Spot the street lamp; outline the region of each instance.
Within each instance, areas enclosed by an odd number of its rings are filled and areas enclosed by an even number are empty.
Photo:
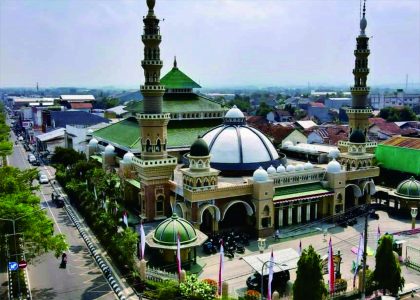
[[[43,207],[39,209],[28,214],[26,214],[14,219],[10,219],[0,218],[0,220],[7,221],[11,221],[13,225],[13,229],[14,243],[14,250],[17,251],[16,242],[16,232],[15,223],[16,221],[32,214],[39,211],[46,209],[46,207]],[[20,293],[20,284],[19,275],[18,277],[18,283],[19,295]],[[17,254],[16,252],[15,255]]]
[[[262,238],[259,238],[258,241],[258,248],[261,254],[262,253],[263,253],[266,246],[266,239]]]
[[[418,209],[417,207],[413,207],[411,208],[412,224],[412,229],[415,229],[416,217],[418,213]]]

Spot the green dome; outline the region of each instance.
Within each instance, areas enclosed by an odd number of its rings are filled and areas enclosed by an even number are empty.
[[[420,200],[420,182],[418,181],[413,177],[409,179],[404,181],[399,184],[395,193],[395,194],[406,197]]]
[[[190,151],[190,155],[193,156],[208,156],[209,154],[209,149],[207,144],[200,136],[191,146]]]
[[[364,133],[359,129],[355,129],[351,134],[349,138],[349,141],[352,143],[365,143],[366,139]]]
[[[197,235],[196,231],[191,223],[184,219],[180,218],[174,213],[171,217],[165,220],[158,225],[154,233],[153,239],[156,243],[164,245],[173,246],[177,244],[177,235],[179,232],[180,238],[180,244],[182,245],[187,244],[193,242],[197,239]]]

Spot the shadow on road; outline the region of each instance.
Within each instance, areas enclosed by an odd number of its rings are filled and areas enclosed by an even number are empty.
[[[33,299],[44,299],[48,300],[56,298],[57,294],[53,289],[54,288],[45,288],[41,289],[33,289],[31,290]]]

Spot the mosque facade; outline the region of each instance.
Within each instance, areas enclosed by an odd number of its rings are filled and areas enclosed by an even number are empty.
[[[144,57],[143,64],[145,83],[140,87],[144,98],[141,109],[136,115],[139,126],[139,155],[128,152],[120,156],[110,144],[102,153],[103,168],[115,168],[121,178],[126,202],[134,203],[142,219],[149,221],[164,219],[175,213],[205,233],[236,228],[247,230],[260,237],[271,235],[275,229],[339,215],[351,208],[369,202],[375,190],[372,178],[379,175],[379,168],[372,164],[374,144],[366,139],[367,118],[370,110],[367,106],[367,96],[369,92],[366,82],[368,73],[367,58],[370,52],[367,45],[365,9],[360,23],[361,33],[357,38],[356,65],[354,70],[355,84],[352,89],[353,105],[348,111],[351,131],[349,140],[341,142],[339,150],[329,152],[330,162],[323,167],[307,163],[292,164],[274,147],[269,138],[256,129],[246,125],[243,113],[235,106],[225,113],[222,124],[204,132],[192,144],[187,154],[181,158],[168,155],[168,123],[173,122],[170,114],[162,111],[165,89],[160,80],[160,73],[163,63],[160,59],[159,45],[162,39],[159,29],[159,21],[154,12],[155,0],[147,0],[148,13],[144,20],[144,32],[142,39],[144,46]],[[91,157],[99,151],[97,139],[92,139],[87,148],[87,156]],[[181,92],[182,85],[170,89],[172,93]]]

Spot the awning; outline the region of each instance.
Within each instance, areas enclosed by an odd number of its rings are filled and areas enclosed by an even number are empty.
[[[306,200],[320,198],[326,196],[334,195],[334,192],[323,188],[321,184],[316,183],[314,184],[309,184],[297,186],[292,186],[276,189],[276,191],[273,198],[273,202],[277,203],[280,202],[285,202],[301,200]]]
[[[43,134],[37,135],[36,138],[37,139],[42,142],[46,142],[52,140],[62,138],[64,138],[65,133],[65,129],[64,128],[60,128]]]
[[[102,163],[102,157],[98,155],[91,155],[90,158],[99,162]]]
[[[136,181],[138,180],[132,179],[127,179],[126,181],[135,187],[139,189],[140,189],[140,182]]]
[[[299,259],[299,253],[295,250],[291,248],[287,248],[273,251],[274,264],[273,269],[274,273],[278,272],[297,268],[297,263]],[[251,266],[254,270],[260,274],[265,263],[263,275],[268,275],[269,271],[269,263],[271,255],[271,252],[267,251],[266,253],[259,254],[247,256],[243,256],[243,260]]]

